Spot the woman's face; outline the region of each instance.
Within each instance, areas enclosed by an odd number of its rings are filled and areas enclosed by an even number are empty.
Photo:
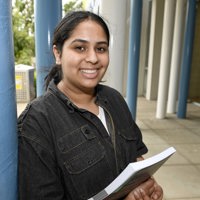
[[[63,80],[66,87],[77,90],[89,89],[93,89],[97,85],[104,75],[107,69],[109,62],[109,54],[108,43],[106,35],[102,27],[94,21],[88,20],[80,23],[74,30],[70,38],[65,41],[63,45],[62,53],[61,55],[54,45],[54,53],[56,60],[56,64],[61,64],[63,73]]]

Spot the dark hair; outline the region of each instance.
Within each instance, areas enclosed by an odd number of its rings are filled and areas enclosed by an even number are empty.
[[[55,29],[53,37],[52,45],[56,45],[56,46],[58,50],[62,55],[62,50],[64,42],[72,35],[74,29],[82,22],[86,20],[91,20],[97,22],[103,29],[104,30],[107,37],[108,43],[109,45],[110,35],[108,27],[103,19],[103,18],[96,14],[89,11],[74,11],[69,13],[60,21],[60,22]],[[54,78],[57,83],[62,79],[62,75],[61,66],[56,64],[56,65],[52,67],[51,71],[49,73],[46,78],[46,89],[48,86],[50,81]]]

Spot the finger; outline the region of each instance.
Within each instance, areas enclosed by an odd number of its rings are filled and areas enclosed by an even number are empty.
[[[155,191],[155,187],[150,187],[152,188],[149,188],[147,192],[148,196],[152,196],[152,195],[154,192]]]
[[[163,196],[163,191],[161,187],[162,186],[160,186],[157,184],[156,183],[154,193],[152,195],[152,199],[155,200],[162,200]]]
[[[126,200],[141,200],[141,196],[139,195],[139,191],[140,190],[136,189],[132,191],[131,191],[125,199]]]
[[[153,193],[151,192],[153,192],[155,188],[154,187],[154,180],[150,179],[149,179],[143,183],[137,187],[140,188],[144,190],[146,194],[150,194],[149,195]]]
[[[149,200],[154,191],[154,185],[155,181],[153,179],[149,179],[143,183],[136,188],[130,192],[130,193],[126,198],[126,200]],[[142,191],[142,193],[140,192]],[[140,190],[141,188],[141,191]]]
[[[150,196],[147,195],[143,189],[138,190],[140,191],[140,194],[143,200],[151,200]]]
[[[133,193],[135,200],[143,200],[142,195],[141,197],[140,191],[141,190],[137,189],[133,191]]]

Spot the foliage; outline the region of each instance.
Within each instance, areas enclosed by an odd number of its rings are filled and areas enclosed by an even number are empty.
[[[33,0],[16,0],[14,5],[12,14],[13,26],[14,47],[15,62],[18,64],[21,63],[25,64],[32,65],[32,58],[33,58],[35,54],[34,33],[34,17],[33,4]]]
[[[81,10],[83,9],[83,5],[82,1],[80,2],[81,1],[72,0],[70,1],[66,4],[65,4],[63,9],[65,14],[70,11]]]

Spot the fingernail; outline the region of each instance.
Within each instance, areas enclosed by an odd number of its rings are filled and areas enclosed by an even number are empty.
[[[156,194],[154,194],[153,197],[154,200],[158,199],[158,195]]]
[[[144,196],[145,196],[145,192],[141,187],[140,189],[140,193]]]

